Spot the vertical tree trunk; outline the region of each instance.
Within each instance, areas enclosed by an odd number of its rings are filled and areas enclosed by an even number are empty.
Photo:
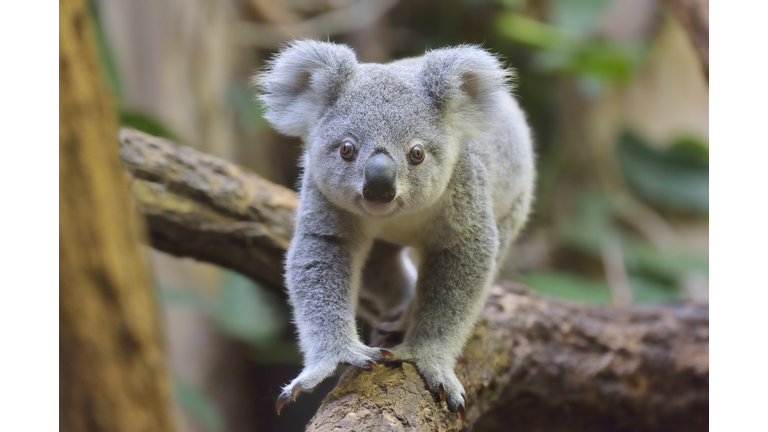
[[[143,234],[136,210],[132,205],[124,170],[118,158],[116,113],[99,71],[90,18],[84,0],[61,0],[60,5],[60,220],[59,224],[60,266],[60,303],[59,316],[60,346],[60,431],[170,431],[172,427],[169,405],[169,384],[167,379],[157,310],[139,240]]]

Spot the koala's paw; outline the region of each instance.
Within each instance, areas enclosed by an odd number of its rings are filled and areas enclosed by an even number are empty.
[[[313,356],[322,360],[306,362],[305,367],[298,377],[284,387],[276,402],[276,410],[278,414],[286,404],[297,399],[298,395],[303,391],[311,391],[320,383],[335,372],[337,365],[341,363],[367,369],[377,369],[381,366],[377,363],[382,363],[387,356],[393,355],[387,350],[365,346],[361,342],[351,347],[322,355]]]
[[[418,371],[426,383],[428,389],[434,394],[439,396],[440,400],[446,402],[449,409],[453,412],[458,412],[463,422],[466,422],[465,407],[466,392],[454,371],[454,362],[449,360],[441,360],[431,356],[420,356],[415,354],[408,348],[395,349],[393,359],[414,363]]]
[[[441,401],[445,401],[449,409],[454,412],[458,412],[464,422],[465,418],[464,406],[465,402],[465,392],[461,383],[452,368],[447,368],[423,362],[417,362],[416,367],[426,382],[428,389],[439,396]]]

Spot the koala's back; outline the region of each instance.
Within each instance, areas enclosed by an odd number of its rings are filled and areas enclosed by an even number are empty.
[[[487,164],[491,183],[494,213],[498,224],[505,224],[513,231],[507,234],[511,238],[515,237],[527,218],[533,197],[533,188],[535,173],[535,162],[531,132],[521,108],[511,95],[505,94],[500,100],[500,107],[492,121],[497,127],[486,129],[473,144],[486,149],[485,160]]]

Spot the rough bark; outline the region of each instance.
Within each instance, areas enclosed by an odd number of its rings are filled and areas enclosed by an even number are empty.
[[[121,129],[121,159],[134,177],[133,190],[142,211],[147,219],[152,246],[159,250],[181,257],[190,257],[233,269],[271,288],[282,295],[282,260],[293,232],[294,214],[298,201],[294,192],[284,187],[274,184],[227,161],[130,129]]]
[[[702,68],[707,79],[709,75],[709,17],[708,0],[667,0],[666,3],[672,10],[677,18],[685,28],[697,53],[702,64]]]
[[[708,423],[708,306],[689,304],[624,308],[596,308],[540,297],[510,283],[500,283],[493,288],[486,307],[458,366],[458,373],[468,393],[467,423],[462,425],[457,414],[450,413],[429,394],[413,366],[405,364],[376,371],[349,370],[310,423],[307,430],[467,430],[476,425],[476,430],[528,430],[702,430]],[[296,199],[291,191],[275,186],[224,161],[126,129],[121,134],[123,160],[137,179],[133,188],[149,223],[153,245],[169,252],[210,261],[241,271],[259,281],[279,282],[282,271],[281,259],[266,260],[272,253],[281,256],[289,242]],[[266,257],[258,266],[249,266],[241,254]],[[199,238],[218,247],[215,258]],[[166,193],[145,193],[148,189]]]
[[[169,431],[173,429],[170,413],[170,398],[158,315],[144,258],[140,246],[143,229],[127,186],[125,170],[120,163],[114,137],[117,130],[116,110],[101,78],[86,3],[81,0],[60,1],[60,187],[59,241],[60,251],[59,333],[60,337],[60,430],[65,431]]]
[[[705,304],[639,308],[607,308],[589,307],[541,297],[509,282],[503,282],[494,286],[482,316],[458,364],[457,373],[467,392],[467,423],[462,425],[456,414],[452,414],[429,394],[413,366],[391,367],[371,372],[356,370],[348,374],[327,397],[308,427],[308,431],[431,430],[438,431],[481,430],[531,431],[586,430],[637,431],[706,430],[708,422],[708,308]]]

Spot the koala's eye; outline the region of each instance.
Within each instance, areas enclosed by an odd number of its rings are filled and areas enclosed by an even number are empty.
[[[355,146],[353,142],[349,139],[345,139],[342,143],[340,147],[340,153],[343,158],[348,160],[353,158],[355,155]]]
[[[411,163],[415,164],[419,164],[424,160],[425,156],[425,152],[423,146],[420,144],[416,144],[411,150],[409,154],[409,159]]]

